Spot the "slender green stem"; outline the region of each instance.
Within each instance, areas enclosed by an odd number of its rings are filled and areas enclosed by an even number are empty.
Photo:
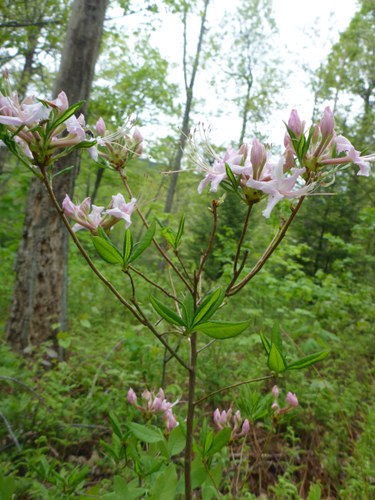
[[[201,257],[199,267],[195,277],[198,284],[200,281],[204,266],[208,256],[212,249],[213,243],[217,228],[218,216],[218,205],[217,200],[213,200],[212,203],[213,225],[209,238],[206,250],[204,252]]]
[[[296,206],[292,211],[292,213],[286,222],[284,222],[278,232],[272,240],[265,251],[261,257],[250,272],[235,286],[227,288],[226,295],[229,296],[235,295],[237,293],[260,271],[266,262],[272,254],[276,249],[283,239],[290,225],[294,219],[302,204],[305,198],[303,195],[299,200]]]
[[[243,385],[261,381],[273,378],[275,376],[273,375],[267,375],[269,376],[265,376],[238,382],[225,387],[219,389],[205,396],[194,402],[195,407],[204,401],[217,394],[237,387]]]
[[[197,347],[197,333],[193,332],[190,337],[190,365],[189,378],[188,401],[188,406],[186,428],[186,442],[184,459],[185,481],[185,500],[193,500],[192,484],[191,469],[193,457],[193,443],[194,421],[194,411],[195,407],[194,403],[196,380]]]

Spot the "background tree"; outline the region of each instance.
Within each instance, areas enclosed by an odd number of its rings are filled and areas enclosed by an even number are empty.
[[[374,116],[375,75],[373,69],[375,65],[375,34],[373,29],[375,16],[375,0],[362,0],[356,13],[345,31],[341,33],[339,40],[333,47],[326,61],[318,70],[315,80],[317,108],[321,108],[323,103],[328,101],[336,112],[335,116],[343,134],[364,149],[374,144],[375,135]],[[368,212],[374,201],[373,179],[369,177],[363,184],[354,172],[346,176],[338,175],[335,180],[335,191],[340,192],[340,196],[315,196],[302,209],[305,215],[310,214],[303,225],[297,220],[296,228],[299,236],[308,245],[303,255],[306,270],[313,275],[319,270],[331,273],[338,260],[344,261],[350,254],[350,247],[346,244],[351,241],[353,231],[363,219],[369,216]]]
[[[67,258],[67,235],[49,199],[41,185],[35,179],[31,184],[26,210],[24,228],[15,266],[15,281],[11,309],[7,326],[7,337],[13,348],[19,351],[48,339],[54,339],[59,328],[64,328],[66,323],[66,294]],[[57,95],[63,88],[72,103],[84,99],[86,102],[82,109],[86,108],[94,75],[95,64],[98,54],[107,4],[107,0],[75,0],[73,4],[62,55],[59,73],[54,86],[53,94]],[[74,163],[75,169],[56,178],[55,189],[60,203],[67,192],[72,194],[78,162],[76,157],[60,163],[59,170]]]
[[[185,148],[188,135],[190,131],[190,117],[192,109],[194,92],[194,87],[199,67],[202,54],[208,5],[210,0],[204,0],[202,11],[200,13],[201,18],[200,27],[196,49],[189,75],[189,69],[187,39],[188,21],[188,14],[191,7],[187,1],[183,0],[180,5],[173,0],[168,2],[172,7],[176,11],[182,15],[183,29],[183,69],[185,97],[185,106],[183,112],[183,116],[180,135],[176,150],[176,152],[172,166],[172,172],[164,209],[165,213],[170,213],[172,209],[173,199],[177,183],[178,173],[181,169],[181,164]]]

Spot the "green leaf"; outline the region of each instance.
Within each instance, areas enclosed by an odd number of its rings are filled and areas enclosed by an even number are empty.
[[[150,500],[175,500],[176,496],[177,478],[176,466],[171,462],[158,476],[150,492]]]
[[[117,417],[114,413],[110,413],[109,416],[110,424],[113,432],[121,439],[123,438],[123,434],[121,428],[120,422],[118,421]]]
[[[275,345],[280,352],[282,352],[282,338],[280,330],[280,327],[278,323],[274,323],[271,334],[271,343]]]
[[[269,355],[271,348],[271,344],[270,342],[264,334],[261,333],[259,334],[261,339],[262,343],[267,355]]]
[[[129,259],[129,262],[133,262],[136,259],[148,248],[152,241],[156,230],[156,224],[154,220],[150,225],[145,234],[143,238],[137,243],[134,246],[132,254]]]
[[[200,305],[197,309],[195,314],[192,328],[196,327],[201,323],[210,318],[222,304],[225,294],[221,287],[220,287],[215,290],[206,296],[202,301]]]
[[[238,187],[238,182],[230,167],[226,162],[225,165],[226,173],[232,186],[234,191],[237,191]]]
[[[281,373],[287,369],[287,366],[283,356],[276,346],[275,344],[271,343],[270,354],[269,352],[268,361],[268,365],[269,369],[277,373]]]
[[[92,240],[95,248],[100,257],[105,261],[111,264],[123,264],[123,259],[121,253],[110,243],[106,240],[98,236],[92,236]]]
[[[13,477],[0,475],[0,500],[11,500],[16,497],[14,495],[17,489],[17,485],[16,481]]]
[[[158,314],[169,323],[175,325],[182,326],[186,326],[186,325],[182,318],[181,318],[172,310],[166,306],[160,301],[154,297],[150,295],[150,301],[153,307]]]
[[[213,338],[218,339],[225,339],[234,337],[240,334],[249,327],[250,321],[237,322],[212,321],[208,322],[202,323],[196,327],[197,330]]]
[[[168,442],[168,450],[170,457],[177,455],[182,452],[185,448],[186,441],[186,437],[183,432],[181,426],[179,425],[173,429],[169,435]]]
[[[110,493],[107,493],[100,497],[104,500],[134,500],[144,495],[146,491],[142,488],[137,487],[137,480],[130,483],[125,479],[120,476],[114,476],[114,492]]]
[[[175,240],[175,248],[177,248],[179,244],[182,237],[184,228],[185,220],[185,215],[183,214],[180,220],[180,221],[177,233]]]
[[[187,293],[184,300],[182,304],[182,317],[189,330],[194,320],[194,301],[192,296],[188,291]]]
[[[123,245],[123,253],[122,258],[123,256],[123,262],[124,266],[126,266],[129,260],[132,253],[133,247],[133,240],[132,235],[129,229],[125,230]]]
[[[295,361],[287,366],[288,371],[289,370],[296,370],[305,368],[310,366],[322,360],[327,357],[330,351],[326,350],[327,351],[321,351],[317,353],[312,354]]]
[[[206,455],[211,456],[220,451],[227,445],[231,437],[232,428],[226,427],[218,432],[215,436],[211,446],[208,451]]]
[[[135,422],[131,422],[127,424],[127,425],[131,433],[138,439],[143,442],[150,443],[156,443],[163,440],[164,438],[159,428],[148,426],[142,425]]]
[[[52,123],[50,128],[56,128],[56,127],[64,122],[74,114],[82,105],[85,101],[83,100],[76,103],[71,106]]]
[[[161,232],[162,235],[169,244],[171,247],[175,249],[175,246],[176,236],[173,230],[169,227],[164,227]]]

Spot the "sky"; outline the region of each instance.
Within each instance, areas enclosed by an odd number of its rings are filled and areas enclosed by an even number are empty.
[[[314,71],[327,56],[333,43],[337,42],[340,32],[347,27],[356,10],[356,0],[274,0],[273,5],[274,17],[279,30],[278,40],[275,44],[275,50],[285,62],[285,69],[290,71],[290,75],[285,82],[281,96],[282,106],[279,111],[273,112],[267,129],[264,133],[272,143],[281,144],[284,134],[283,120],[288,120],[291,108],[296,108],[307,123],[311,119],[313,107],[313,95],[309,86],[309,75],[301,68],[302,64]],[[241,124],[237,108],[229,103],[223,103],[222,116],[217,117],[217,98],[205,83],[205,76],[202,72],[197,80],[196,98],[205,100],[205,106],[198,106],[193,116],[192,126],[200,121],[210,125],[213,131],[211,135],[214,143],[223,145],[235,142],[239,135]],[[175,67],[171,73],[172,80],[182,85],[182,28],[175,15],[164,15],[160,26],[155,32],[152,38],[153,43],[158,46],[163,56]],[[208,10],[207,25],[217,25],[229,7],[234,10],[241,0],[211,0]],[[193,52],[196,46],[199,27],[199,20],[189,23],[188,44]],[[145,135],[158,133],[153,129],[145,127]],[[249,136],[248,143],[253,139]],[[165,131],[160,133],[167,135]]]

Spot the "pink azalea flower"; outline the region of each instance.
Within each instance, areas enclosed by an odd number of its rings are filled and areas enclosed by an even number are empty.
[[[76,205],[73,203],[68,195],[66,195],[62,205],[65,214],[77,223],[73,227],[73,231],[77,232],[78,231],[83,229],[87,229],[91,231],[96,231],[102,220],[102,214],[104,207],[99,207],[95,205],[91,205],[90,198],[86,198],[80,205]]]
[[[12,98],[8,97],[0,96],[0,123],[7,125],[18,127],[24,125],[32,126],[41,120],[48,118],[51,110],[47,108],[40,102],[25,103],[25,101],[20,105],[17,97]],[[30,97],[27,101],[31,101]]]
[[[357,165],[360,169],[357,175],[369,176],[370,170],[370,165],[369,161],[373,161],[375,159],[370,156],[368,157],[361,157],[359,151],[355,150],[354,146],[350,142],[350,141],[343,136],[339,135],[333,140],[336,145],[336,149],[338,153],[346,152],[347,156],[341,160],[346,160],[351,162]]]
[[[117,219],[123,219],[125,222],[125,227],[128,228],[131,224],[131,216],[135,208],[136,199],[132,198],[130,202],[126,203],[124,198],[122,194],[118,193],[118,194],[112,197],[112,202],[110,208],[106,210],[106,214],[113,217]]]
[[[305,195],[312,190],[313,185],[306,185],[300,188],[294,189],[298,178],[305,172],[305,168],[300,169],[294,168],[291,169],[292,175],[285,175],[283,171],[283,166],[282,162],[280,162],[273,167],[270,180],[262,181],[252,179],[248,179],[247,186],[260,190],[269,195],[268,202],[266,209],[262,212],[265,217],[269,218],[272,211],[277,202],[284,198],[290,198],[299,197]]]

